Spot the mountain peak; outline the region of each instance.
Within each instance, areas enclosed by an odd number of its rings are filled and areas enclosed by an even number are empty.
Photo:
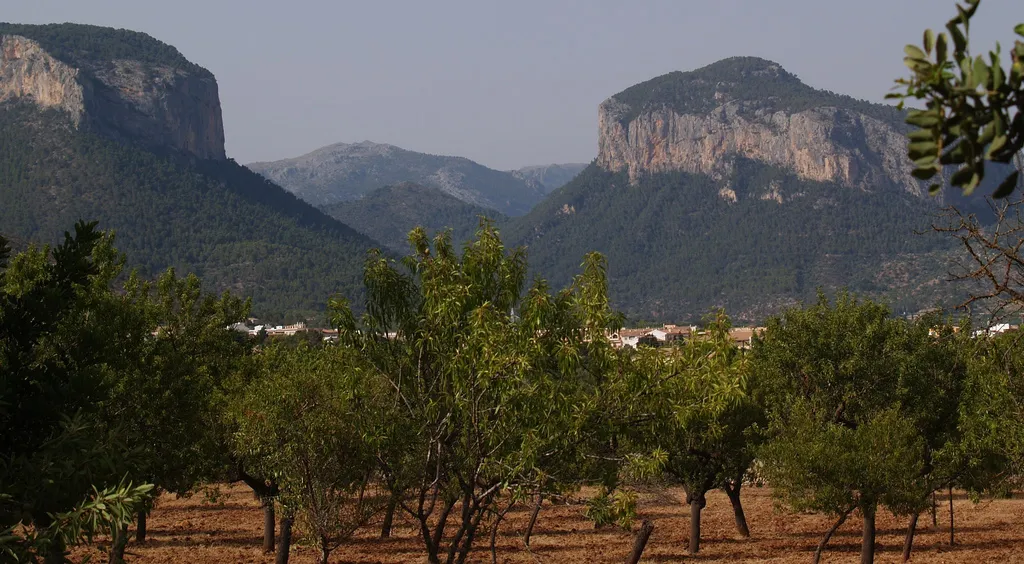
[[[678,171],[728,177],[737,158],[748,158],[792,171],[805,179],[867,189],[896,185],[913,194],[921,194],[920,182],[913,178],[903,159],[905,148],[903,114],[894,107],[862,101],[806,85],[776,62],[756,57],[732,57],[689,72],[672,72],[630,87],[606,100],[599,108],[599,139],[598,164],[610,172],[627,169],[633,183],[643,174]]]
[[[752,56],[738,56],[720,60],[690,72],[680,73],[696,78],[706,74],[729,80],[758,79],[778,79],[799,81],[795,76],[784,69],[779,63],[763,58]]]

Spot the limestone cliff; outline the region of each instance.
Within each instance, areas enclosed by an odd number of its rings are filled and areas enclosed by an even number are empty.
[[[174,149],[204,159],[225,159],[224,132],[216,80],[206,71],[152,57],[133,58],[132,51],[123,53],[111,48],[106,51],[120,56],[105,58],[103,48],[80,52],[50,47],[59,44],[59,35],[48,34],[43,42],[15,33],[6,33],[0,26],[0,102],[15,100],[31,102],[43,108],[53,108],[65,113],[76,127],[117,139],[137,142],[150,147]],[[52,26],[17,26],[29,32]],[[151,42],[160,43],[142,34],[136,34]]]
[[[677,171],[706,174],[718,179],[729,176],[737,156],[788,169],[805,180],[833,182],[867,191],[892,185],[920,197],[923,186],[911,176],[905,161],[906,139],[902,132],[901,116],[894,109],[810,88],[772,62],[754,58],[729,59],[690,73],[672,73],[636,86],[606,100],[599,108],[599,140],[598,165],[609,171],[627,171],[634,184],[642,174]]]

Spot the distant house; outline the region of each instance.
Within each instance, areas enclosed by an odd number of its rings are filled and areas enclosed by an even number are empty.
[[[1006,323],[1000,323],[991,326],[986,329],[975,330],[971,335],[975,337],[984,336],[990,336],[1005,333],[1011,331],[1015,331],[1019,329],[1019,325],[1017,325]]]

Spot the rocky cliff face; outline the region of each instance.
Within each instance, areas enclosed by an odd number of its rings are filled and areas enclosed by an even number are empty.
[[[872,116],[859,111],[866,103],[848,104],[852,99],[810,89],[769,61],[760,61],[761,68],[737,77],[723,70],[720,83],[702,77],[689,79],[694,89],[706,90],[700,103],[687,102],[698,111],[680,110],[674,99],[657,100],[658,85],[651,86],[649,96],[638,99],[637,93],[609,98],[599,106],[599,140],[598,165],[608,171],[627,171],[634,184],[642,174],[677,171],[706,174],[716,178],[728,177],[737,156],[788,169],[806,180],[832,182],[869,191],[884,186],[895,186],[916,195],[923,195],[921,184],[911,176],[905,160],[906,139],[899,129],[900,124],[878,118],[887,111],[879,108]],[[769,96],[757,99],[745,98],[740,92],[745,82],[766,82],[778,80],[800,97],[798,102],[784,104]],[[678,73],[673,88],[687,88],[687,74]],[[761,84],[754,89],[768,90],[774,86]]]
[[[38,42],[19,35],[0,35],[0,101],[24,100],[45,108],[55,108],[67,114],[75,126],[118,139],[135,141],[151,147],[170,148],[205,159],[225,159],[224,132],[216,80],[212,76],[190,72],[185,69],[129,59],[90,60],[88,64],[73,66],[53,56]]]

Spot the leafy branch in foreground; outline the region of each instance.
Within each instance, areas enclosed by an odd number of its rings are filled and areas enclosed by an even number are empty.
[[[933,180],[947,166],[957,166],[949,181],[968,195],[979,186],[986,173],[986,161],[1009,164],[1024,147],[1024,43],[1018,39],[1009,53],[1010,64],[1007,70],[1000,45],[988,53],[988,58],[972,56],[969,44],[970,22],[982,0],[967,0],[964,5],[957,4],[958,14],[946,24],[947,32],[936,33],[929,29],[924,32],[922,47],[906,45],[904,62],[913,74],[910,78],[896,80],[897,86],[904,91],[889,94],[887,98],[900,100],[899,108],[910,98],[925,101],[925,109],[910,109],[906,122],[918,128],[909,134],[908,156],[915,164],[914,176],[923,180]],[[1018,188],[1019,169],[1008,174],[1000,183],[993,194],[995,198],[1004,198]],[[934,193],[941,189],[941,183],[933,181],[929,190]],[[1024,38],[1024,22],[1013,30]]]
[[[91,494],[70,511],[50,515],[50,524],[43,529],[27,528],[15,524],[0,534],[0,559],[18,561],[36,561],[38,554],[51,555],[54,547],[71,546],[91,542],[97,533],[105,532],[113,536],[123,527],[131,523],[136,512],[150,501],[154,486],[150,484],[133,485],[130,481],[101,490],[94,488]],[[0,505],[11,502],[10,496],[0,495]]]

